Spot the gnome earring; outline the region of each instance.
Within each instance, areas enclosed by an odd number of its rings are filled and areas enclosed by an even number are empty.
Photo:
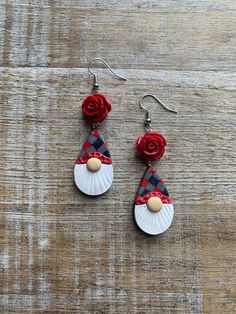
[[[151,120],[151,115],[149,110],[143,107],[142,100],[146,97],[152,97],[165,109],[170,112],[177,113],[177,112],[168,108],[164,105],[152,94],[147,94],[142,97],[139,104],[142,109],[146,111],[146,118],[144,123],[146,128],[146,133],[143,135],[138,137],[136,141],[136,146],[138,154],[145,160],[148,166],[144,174],[135,198],[134,211],[134,216],[136,223],[141,230],[150,235],[156,235],[162,233],[169,228],[172,222],[174,213],[174,208],[170,196],[162,178],[157,174],[157,169],[152,166],[152,162],[162,157],[165,151],[166,141],[162,134],[152,131]]]
[[[111,186],[113,179],[113,172],[112,161],[107,144],[102,134],[98,128],[98,125],[105,120],[111,110],[111,103],[107,96],[98,92],[99,84],[96,75],[90,70],[90,66],[93,61],[100,61],[119,79],[126,81],[126,79],[116,74],[102,58],[95,58],[89,63],[88,70],[94,77],[93,94],[89,96],[83,101],[82,106],[83,115],[87,119],[89,124],[92,126],[92,130],[83,145],[80,153],[76,161],[74,171],[74,180],[79,190],[88,195],[95,196],[105,193]]]

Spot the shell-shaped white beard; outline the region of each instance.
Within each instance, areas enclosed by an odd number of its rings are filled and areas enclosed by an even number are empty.
[[[101,168],[97,171],[95,172],[89,171],[86,164],[75,164],[74,173],[74,180],[77,186],[80,190],[83,193],[91,196],[95,196],[100,195],[106,192],[110,187],[112,183],[113,179],[113,168],[112,164],[101,164]]]
[[[141,205],[135,205],[134,210],[134,212],[135,220],[140,229],[144,231],[146,233],[152,235],[157,235],[162,233],[167,230],[170,226],[173,220],[174,213],[174,209],[173,204],[163,204],[162,208],[157,212],[153,212],[148,209],[147,204],[143,204]]]

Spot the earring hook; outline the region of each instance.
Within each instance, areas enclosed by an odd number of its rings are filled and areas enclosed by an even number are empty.
[[[177,114],[177,111],[173,110],[169,108],[160,101],[155,95],[151,94],[145,94],[139,101],[140,108],[145,111],[146,111],[146,115],[145,124],[147,132],[152,130],[151,121],[151,114],[150,110],[144,107],[142,103],[143,99],[147,97],[151,97],[152,98],[158,103],[167,111]]]
[[[93,59],[89,62],[88,69],[89,73],[93,75],[94,77],[94,82],[93,86],[94,92],[98,92],[97,91],[99,88],[99,84],[97,79],[97,75],[93,72],[92,72],[90,68],[91,64],[95,61],[99,61],[103,63],[103,65],[105,65],[116,78],[117,76],[117,78],[122,80],[124,81],[128,80],[126,78],[121,76],[114,72],[114,71],[104,59],[97,57]]]

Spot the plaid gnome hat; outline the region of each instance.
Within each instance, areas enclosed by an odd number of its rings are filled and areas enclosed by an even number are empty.
[[[97,129],[93,129],[89,135],[84,143],[81,151],[76,161],[76,164],[83,164],[87,162],[89,158],[95,157],[99,159],[102,163],[107,164],[112,164],[112,160],[110,154],[107,144],[103,136],[99,130]]]
[[[162,201],[163,204],[171,204],[171,197],[170,197],[167,189],[164,183],[164,181],[159,175],[157,172],[156,168],[152,167],[149,167],[145,172],[142,179],[138,190],[136,194],[135,203],[137,205],[145,204],[150,197],[154,197],[155,196],[159,197]]]

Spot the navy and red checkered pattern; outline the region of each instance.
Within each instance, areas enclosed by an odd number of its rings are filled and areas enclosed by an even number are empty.
[[[164,181],[159,175],[157,172],[156,168],[152,167],[149,167],[145,172],[142,179],[138,190],[136,194],[135,203],[137,204],[141,204],[146,203],[147,199],[152,196],[157,196],[161,198],[163,203],[171,203],[171,199],[169,195],[168,191],[164,183]]]
[[[96,157],[100,159],[102,163],[104,163],[111,164],[112,162],[109,150],[106,142],[103,136],[99,130],[97,129],[93,129],[89,135],[84,143],[81,151],[76,161],[76,163],[80,164],[81,163],[86,163],[89,158]]]

